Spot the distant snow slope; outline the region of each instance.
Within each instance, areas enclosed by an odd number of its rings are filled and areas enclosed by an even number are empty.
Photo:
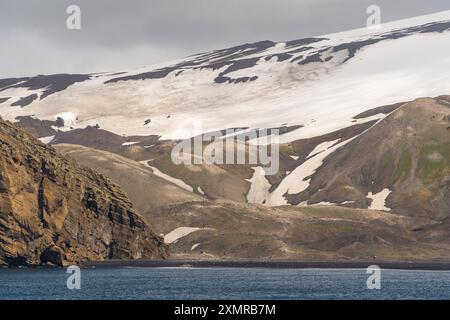
[[[54,120],[60,115],[64,115],[65,130],[99,124],[101,128],[122,135],[161,135],[165,138],[181,138],[208,131],[233,127],[268,128],[286,125],[304,125],[302,127],[286,134],[281,142],[316,136],[351,125],[352,117],[368,109],[401,101],[406,101],[422,96],[435,96],[449,92],[450,74],[450,11],[386,24],[379,30],[361,29],[314,38],[277,43],[266,41],[196,55],[188,58],[130,71],[88,75],[58,75],[0,80],[0,116],[13,121],[18,116],[34,115],[40,119]]]

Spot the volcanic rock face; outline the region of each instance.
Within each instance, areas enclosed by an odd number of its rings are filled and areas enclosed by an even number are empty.
[[[154,234],[141,217],[133,208],[129,200],[123,191],[104,176],[84,167],[78,166],[76,162],[60,155],[52,148],[42,144],[29,135],[8,122],[0,120],[0,264],[13,265],[37,265],[41,264],[62,265],[89,260],[154,258],[167,256],[167,249],[161,238]]]

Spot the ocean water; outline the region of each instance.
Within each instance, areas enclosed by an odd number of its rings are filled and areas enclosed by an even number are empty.
[[[81,290],[69,290],[65,284],[69,276],[64,269],[43,269],[0,269],[0,299],[162,299],[241,299],[335,299],[450,299],[450,271],[419,271],[381,270],[381,290],[368,290],[366,283],[368,276],[365,269],[274,269],[207,268],[203,269],[185,268],[137,268],[81,269]]]

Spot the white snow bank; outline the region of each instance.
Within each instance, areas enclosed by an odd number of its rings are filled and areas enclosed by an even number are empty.
[[[57,114],[56,114],[54,118],[56,121],[58,118],[62,119],[65,127],[75,125],[77,121],[77,115],[71,112],[62,112]]]
[[[324,142],[316,146],[313,151],[312,150],[308,156],[308,158],[315,156],[315,155],[324,151],[328,149],[339,141],[341,139],[338,139],[336,140]]]
[[[54,138],[56,136],[46,136],[48,137],[43,137],[39,138],[40,141],[45,144],[49,144]]]
[[[137,142],[126,142],[121,145],[123,146],[129,146],[134,145],[140,143],[140,141],[135,141]]]
[[[335,206],[339,204],[328,202],[320,202],[312,205],[317,206]]]
[[[164,242],[168,244],[174,243],[175,241],[192,233],[196,231],[202,230],[200,229],[202,228],[190,227],[179,227],[165,235],[164,238]]]
[[[249,191],[246,197],[249,203],[254,203],[263,204],[269,194],[269,190],[271,186],[267,179],[265,177],[265,170],[261,167],[253,167],[254,173],[251,179],[245,179],[251,183]]]
[[[285,177],[279,185],[269,196],[266,203],[271,206],[278,206],[288,204],[286,199],[284,198],[284,194],[297,194],[308,188],[311,179],[305,179],[314,174],[319,167],[323,164],[323,160],[332,153],[355,138],[352,138],[325,150],[309,159],[292,171],[289,175]]]
[[[390,208],[386,207],[386,199],[389,195],[391,192],[389,189],[385,188],[380,192],[376,194],[372,194],[372,192],[368,192],[367,198],[372,199],[372,203],[368,209],[379,210],[388,211],[392,210]]]
[[[185,182],[180,179],[175,178],[161,172],[160,170],[155,167],[151,166],[148,164],[148,160],[140,161],[140,163],[141,163],[148,167],[152,169],[153,173],[157,176],[162,178],[188,191],[193,192],[193,187],[185,183]]]

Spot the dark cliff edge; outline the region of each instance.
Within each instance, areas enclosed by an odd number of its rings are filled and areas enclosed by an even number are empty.
[[[88,261],[100,261],[108,259],[159,259],[168,257],[168,249],[161,238],[152,231],[140,214],[136,212],[126,194],[106,177],[88,168],[80,166],[73,160],[59,154],[51,147],[43,144],[16,126],[0,118],[0,265],[17,266],[57,265],[61,266]]]

